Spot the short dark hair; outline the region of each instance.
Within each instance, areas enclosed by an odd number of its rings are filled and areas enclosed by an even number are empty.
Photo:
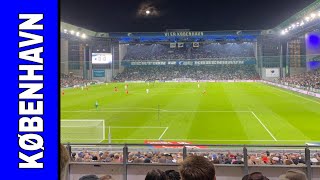
[[[246,175],[241,179],[243,180],[270,180],[260,172],[253,172],[253,173]]]
[[[178,174],[180,173],[174,170],[168,170],[166,171],[165,172],[165,173],[167,177],[168,180],[180,180],[181,178],[180,174]]]
[[[214,180],[215,178],[215,168],[213,162],[210,161],[206,158],[202,156],[189,156],[181,163],[180,168],[180,173],[182,177],[182,180]]]
[[[145,179],[146,180],[167,180],[167,178],[165,172],[162,171],[158,169],[150,171],[149,171],[146,176]]]
[[[84,175],[86,176],[82,176],[79,180],[99,180],[99,178],[95,175]]]

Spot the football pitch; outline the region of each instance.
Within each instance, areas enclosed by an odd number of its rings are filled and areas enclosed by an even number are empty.
[[[112,143],[142,143],[146,140],[155,141],[159,140],[168,141],[185,141],[197,144],[291,144],[302,145],[308,143],[320,143],[320,103],[319,99],[314,98],[260,83],[211,83],[207,82],[201,83],[198,89],[198,83],[144,83],[128,83],[128,94],[125,93],[125,83],[113,83],[90,86],[88,90],[74,89],[65,89],[61,99],[61,121],[67,121],[76,120],[76,128],[61,127],[62,143],[65,133],[72,133],[74,137],[70,142],[81,142],[94,143],[99,142],[108,143],[110,139]],[[103,130],[98,128],[100,139],[91,140],[90,136],[96,132],[86,132],[86,127],[90,121],[104,122],[97,125],[105,124]],[[95,106],[96,100],[99,104],[97,110]],[[118,87],[118,92],[114,92],[114,87]],[[146,89],[150,89],[150,93],[146,94]]]

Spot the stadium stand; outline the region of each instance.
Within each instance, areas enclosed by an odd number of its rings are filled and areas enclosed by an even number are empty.
[[[145,81],[153,81],[157,80],[162,81],[167,81],[182,78],[188,78],[194,80],[256,80],[260,79],[258,74],[253,65],[216,65],[212,66],[164,66],[166,67],[160,66],[134,66],[126,68],[125,70],[114,78],[115,81],[121,81],[119,82],[128,81],[136,81],[140,80]]]
[[[281,79],[280,82],[280,83],[284,83],[285,85],[289,85],[294,86],[300,88],[309,89],[311,88],[320,90],[320,70],[318,69],[319,70],[315,70],[303,73],[289,77]]]
[[[272,151],[265,151],[261,152],[257,151],[248,154],[248,165],[292,165],[303,166],[306,164],[305,153],[293,151],[293,152],[282,152],[278,150]],[[152,150],[148,151],[137,151],[129,152],[128,157],[128,163],[164,163],[168,164],[175,163],[181,163],[183,160],[183,154],[180,152],[162,152],[158,150]],[[119,151],[90,151],[84,150],[84,151],[71,152],[71,158],[73,162],[94,162],[117,163],[123,163],[123,152]],[[215,164],[244,164],[244,153],[237,151],[232,152],[228,151],[204,152],[207,150],[203,150],[203,152],[191,152],[186,155],[191,156],[195,155],[202,156],[213,162]],[[320,165],[320,152],[313,152],[310,158],[312,165]]]
[[[77,87],[82,86],[86,86],[97,82],[90,80],[86,80],[80,77],[78,77],[71,75],[61,74],[60,83],[60,87],[63,88]]]
[[[234,43],[225,43],[227,44],[213,43],[208,44],[195,48],[190,46],[181,48],[170,48],[169,45],[161,44],[143,45],[145,44],[129,45],[127,52],[123,60],[135,61],[138,60],[163,60],[186,59],[209,59],[207,58],[213,59],[243,57],[254,57],[254,44],[249,42],[245,42],[240,44]]]

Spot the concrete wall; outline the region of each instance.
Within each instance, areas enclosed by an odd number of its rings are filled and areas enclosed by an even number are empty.
[[[291,66],[290,71],[290,76],[297,75],[298,74],[305,73],[307,71],[306,67],[300,68],[292,68]]]
[[[68,40],[62,38],[60,42],[60,67],[61,73],[66,74],[68,74]]]
[[[121,63],[123,59],[127,52],[127,48],[128,46],[124,44],[119,44],[119,64],[120,62],[119,69],[119,73],[123,72],[124,68],[124,66],[121,66]]]

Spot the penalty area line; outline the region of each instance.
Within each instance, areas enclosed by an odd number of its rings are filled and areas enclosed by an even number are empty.
[[[164,134],[165,134],[169,127],[166,127],[166,128],[160,136],[158,140],[161,140]]]
[[[269,130],[262,122],[252,110],[251,112],[252,114],[264,128],[274,140],[274,141],[278,141],[274,136]]]

